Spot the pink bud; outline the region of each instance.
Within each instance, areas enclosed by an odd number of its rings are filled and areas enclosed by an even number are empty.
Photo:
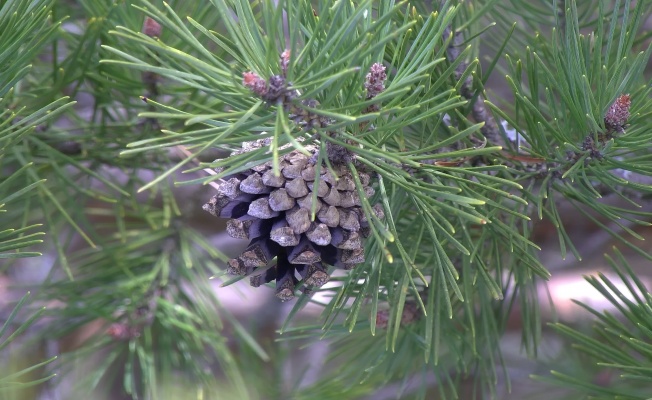
[[[281,69],[285,75],[286,72],[287,74],[287,70],[290,59],[290,50],[286,49],[282,53],[280,57],[280,63]]]
[[[254,72],[249,72],[243,73],[243,85],[261,97],[267,93],[267,82]]]
[[[161,25],[156,21],[150,17],[146,17],[144,21],[142,29],[142,33],[150,37],[160,37],[162,29]]]
[[[618,97],[610,107],[607,111],[604,118],[605,124],[608,129],[621,129],[625,126],[628,119],[630,115],[629,110],[631,103],[629,94],[625,94]]]
[[[385,90],[384,81],[388,78],[385,71],[386,67],[379,63],[374,63],[370,68],[365,80],[365,88],[367,91],[367,98],[372,98],[376,96]]]

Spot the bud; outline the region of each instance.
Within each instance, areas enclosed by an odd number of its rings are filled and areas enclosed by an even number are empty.
[[[379,63],[374,63],[370,68],[368,73],[365,78],[364,86],[367,93],[365,98],[368,100],[374,98],[385,90],[384,82],[387,78],[385,66]],[[380,103],[376,103],[368,106],[363,112],[363,114],[376,112],[380,110]],[[373,125],[369,125],[365,122],[360,124],[361,129],[374,129]]]
[[[367,99],[373,98],[385,90],[384,82],[387,78],[385,66],[379,63],[374,63],[370,68],[369,72],[366,76],[364,86],[367,92]]]
[[[243,75],[243,85],[252,91],[259,96],[264,96],[267,92],[267,82],[257,74],[253,72],[244,72]]]
[[[140,336],[140,334],[136,328],[130,326],[125,323],[114,323],[107,329],[106,334],[116,341],[123,341],[132,339],[136,338]]]
[[[269,86],[267,91],[263,99],[268,102],[273,104],[280,100],[284,102],[285,100],[284,96],[287,91],[287,86],[285,78],[279,75],[274,75],[269,78]]]
[[[607,111],[604,118],[605,125],[607,129],[614,130],[622,130],[626,124],[629,117],[630,116],[629,109],[631,105],[631,102],[629,94],[625,94],[618,97],[610,107]]]
[[[290,59],[290,50],[286,49],[282,53],[280,57],[280,63],[281,69],[284,75],[288,72],[287,71]]]
[[[142,33],[150,37],[160,37],[162,29],[161,25],[156,21],[150,17],[146,17],[144,21],[142,29]]]

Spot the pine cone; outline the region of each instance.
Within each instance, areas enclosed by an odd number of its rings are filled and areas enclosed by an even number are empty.
[[[294,297],[295,287],[301,281],[304,285],[303,290],[309,292],[312,288],[321,286],[329,280],[328,265],[348,270],[365,261],[363,239],[369,235],[369,224],[361,208],[361,203],[351,173],[345,165],[334,165],[338,180],[323,166],[320,177],[315,181],[315,166],[310,162],[317,157],[309,157],[296,150],[280,158],[280,176],[274,175],[271,162],[254,167],[243,173],[228,177],[219,185],[218,193],[202,208],[215,216],[229,219],[226,230],[231,237],[251,240],[249,247],[238,257],[230,260],[227,270],[230,274],[249,275],[261,269],[262,273],[251,276],[250,283],[254,288],[276,279],[276,296],[285,301]],[[359,174],[366,197],[371,197],[374,193],[368,173]],[[264,146],[267,142],[260,140],[243,145],[243,152]],[[314,191],[316,193],[314,222],[310,219]],[[383,218],[382,209],[378,204],[372,208],[378,217]],[[267,269],[275,257],[275,263]]]

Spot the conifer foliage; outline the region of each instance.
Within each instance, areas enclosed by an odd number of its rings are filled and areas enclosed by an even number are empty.
[[[227,232],[234,238],[253,239],[248,247],[240,256],[229,261],[228,273],[239,275],[250,275],[259,267],[265,267],[275,258],[275,265],[260,274],[251,276],[251,285],[256,286],[276,280],[277,297],[287,301],[294,296],[297,272],[303,279],[303,293],[324,285],[329,279],[324,263],[349,270],[365,261],[362,237],[369,237],[370,224],[361,207],[361,196],[370,197],[374,195],[369,174],[356,175],[362,189],[357,193],[355,180],[346,164],[355,160],[354,153],[339,145],[331,144],[326,147],[330,170],[320,164],[317,149],[313,146],[304,149],[311,157],[295,150],[276,162],[270,161],[252,168],[247,174],[221,181],[217,194],[202,208],[217,217],[229,217]],[[283,112],[289,112],[289,118],[303,130],[328,127],[329,119],[294,106],[291,101],[300,93],[287,87],[286,77],[275,75],[266,81],[252,72],[244,72],[243,84],[268,103],[283,103]],[[367,100],[373,98],[384,89],[385,67],[375,63],[366,77]],[[267,147],[272,143],[270,138],[244,143],[242,151],[230,155]],[[287,74],[289,51],[281,53],[280,64],[283,75]],[[314,100],[305,100],[301,104],[314,109],[319,104]],[[375,207],[376,218],[383,217],[382,207]],[[329,132],[330,137],[336,132]]]
[[[651,2],[626,0],[504,1],[287,0],[135,1],[82,0],[71,2],[8,0],[0,3],[0,235],[1,272],[34,294],[17,296],[0,323],[0,349],[23,349],[34,343],[57,343],[25,369],[9,367],[0,382],[0,397],[22,396],[28,388],[43,396],[151,399],[386,398],[503,398],[510,389],[535,381],[511,380],[503,340],[516,314],[523,353],[535,359],[545,334],[539,300],[552,268],[542,263],[533,232],[537,221],[546,220],[556,232],[562,257],[583,257],[560,209],[568,204],[629,252],[652,262],[638,228],[652,223],[648,205],[652,188],[652,97],[648,66],[652,45],[644,20],[652,11]],[[572,396],[643,398],[652,375],[652,359],[645,343],[652,328],[647,290],[619,249],[606,258],[627,289],[626,294],[607,278],[587,280],[620,312],[619,318],[584,306],[598,318],[595,331],[553,323],[554,334],[579,349],[578,363],[590,370],[600,364],[618,372],[623,381],[608,388],[595,384],[595,377],[563,367],[535,378]],[[243,279],[258,289],[237,295],[244,311],[219,298]],[[226,235],[243,243],[237,252],[225,245]],[[40,271],[40,277],[25,280],[22,270]],[[305,374],[292,371],[306,360]]]

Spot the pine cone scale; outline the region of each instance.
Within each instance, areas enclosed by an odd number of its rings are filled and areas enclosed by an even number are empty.
[[[286,220],[282,219],[275,222],[270,233],[270,238],[276,242],[280,245],[284,247],[295,246],[299,244],[299,236],[294,231],[288,224]]]
[[[240,183],[240,191],[251,194],[258,194],[269,193],[272,189],[264,184],[262,177],[259,173],[252,173]]]
[[[270,193],[269,200],[269,204],[270,208],[274,211],[285,211],[290,209],[294,207],[296,203],[295,198],[290,196],[285,188],[280,188]]]
[[[286,181],[285,177],[281,175],[275,175],[271,169],[264,172],[262,176],[262,181],[264,185],[271,187],[275,187],[279,188],[284,186]]]
[[[280,214],[279,212],[272,209],[270,205],[268,197],[262,197],[250,203],[247,213],[251,216],[263,219],[267,219],[279,216]]]
[[[300,241],[299,245],[295,246],[288,255],[288,259],[290,263],[295,264],[310,264],[315,263],[321,261],[321,257],[320,253],[314,245],[308,240],[305,238]]]
[[[330,231],[326,225],[322,223],[318,224],[313,223],[313,226],[306,232],[306,236],[309,240],[317,245],[322,246],[327,245],[331,243],[331,235]]]

